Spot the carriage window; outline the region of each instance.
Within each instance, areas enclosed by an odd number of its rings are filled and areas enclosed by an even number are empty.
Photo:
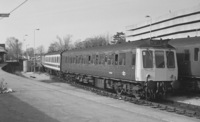
[[[117,65],[118,65],[118,54],[115,54],[115,60],[114,64]]]
[[[65,63],[67,63],[68,58],[66,56],[65,60]]]
[[[119,65],[125,65],[126,61],[126,54],[124,53],[120,53],[119,56]]]
[[[76,64],[78,64],[78,56],[76,56]]]
[[[113,66],[115,63],[115,55],[114,52],[111,56],[111,62]]]
[[[143,58],[143,67],[146,68],[153,68],[153,57],[152,53],[153,55],[152,51],[148,50],[149,51],[144,51],[142,52]]]
[[[89,54],[88,59],[88,64],[92,63],[91,62],[91,56]]]
[[[86,60],[85,56],[82,56],[82,64],[85,64]]]
[[[155,58],[156,68],[164,68],[165,67],[164,60],[164,51],[155,51]]]
[[[92,55],[91,62],[91,64],[94,64],[95,62],[95,55]]]
[[[81,56],[77,56],[77,64],[79,64],[81,60]]]
[[[99,64],[105,64],[105,57],[104,59],[105,55],[106,54],[100,54],[100,57]]]
[[[194,48],[194,61],[198,61],[199,48]]]
[[[83,58],[84,64],[88,64],[88,56],[86,54]]]
[[[70,63],[73,63],[72,57],[70,57]]]
[[[100,56],[96,55],[96,59],[95,64],[98,64],[99,57]]]
[[[76,60],[75,59],[77,58],[73,57],[73,61],[74,65]]]
[[[167,61],[167,67],[170,68],[175,68],[175,63],[174,52],[170,51],[166,51]]]
[[[106,56],[105,54],[105,64],[107,64],[108,58],[107,54]]]
[[[86,56],[82,56],[82,64],[86,64]]]
[[[189,50],[184,50],[185,53],[184,58],[185,61],[189,61],[190,59],[190,55]]]
[[[71,62],[70,61],[70,57],[68,55],[67,59],[67,63]],[[59,59],[60,61],[60,58]]]
[[[81,56],[81,62],[79,63],[84,64],[84,56]]]
[[[101,64],[102,56],[102,54],[100,54],[99,57],[99,62],[97,63]]]
[[[108,55],[108,65],[111,65],[112,59],[112,55],[110,55],[112,54]]]
[[[135,65],[136,55],[134,52],[132,55],[132,65]]]
[[[73,63],[73,57],[70,57],[71,63]]]
[[[85,60],[83,55],[82,54],[80,63],[83,64],[84,64]]]

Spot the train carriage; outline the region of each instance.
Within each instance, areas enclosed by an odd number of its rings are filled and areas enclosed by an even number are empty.
[[[181,85],[180,87],[185,90],[200,90],[200,52],[200,37],[192,37],[188,38],[184,38],[174,39],[168,42],[176,48],[177,52],[177,56],[179,71],[179,75],[178,73],[180,83]]]
[[[113,45],[96,47],[83,49],[78,49],[66,51],[62,53],[61,68],[62,73],[67,77],[72,77],[76,79],[80,82],[88,83],[100,88],[111,89],[115,90],[118,93],[123,93],[136,96],[144,97],[149,97],[153,98],[158,94],[164,95],[168,89],[171,89],[171,83],[177,80],[178,69],[177,68],[176,53],[175,49],[171,46],[167,44],[168,40],[167,41],[159,40],[142,40],[134,42],[128,42],[126,43]]]
[[[46,71],[51,74],[60,74],[60,65],[61,57],[61,53],[59,50],[58,52],[54,52],[45,54],[43,58],[42,59],[42,65],[44,66],[45,70]]]

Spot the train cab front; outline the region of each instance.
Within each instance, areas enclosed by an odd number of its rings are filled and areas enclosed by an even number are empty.
[[[137,55],[138,56],[136,62],[137,63],[136,68],[135,77],[136,75],[136,81],[143,81],[145,85],[145,97],[148,98],[153,98],[160,96],[165,96],[166,92],[172,90],[172,82],[175,82],[177,79],[178,71],[177,66],[176,53],[175,49],[171,48],[164,48],[156,47],[153,47],[149,48],[140,48],[136,49]]]

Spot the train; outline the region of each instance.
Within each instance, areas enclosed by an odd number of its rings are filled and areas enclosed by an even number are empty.
[[[126,94],[138,98],[153,99],[165,96],[167,92],[173,90],[172,86],[173,82],[177,81],[178,77],[178,69],[176,53],[176,49],[172,46],[168,44],[168,40],[143,40],[112,45],[101,46],[82,49],[75,49],[66,51],[50,53],[46,54],[43,59],[43,65],[46,71],[50,73],[69,80],[86,84],[95,87],[102,89],[114,91],[118,94]]]
[[[51,74],[59,75],[61,70],[60,71],[61,57],[61,51],[57,51],[49,53],[48,53],[43,56],[42,56],[41,60],[43,61],[41,61],[43,66],[45,69],[45,71]]]
[[[200,37],[189,37],[187,38],[183,38],[173,39],[169,41],[169,44],[175,47],[176,49],[178,65],[178,74],[179,88],[183,90],[199,92],[200,90],[200,52]]]

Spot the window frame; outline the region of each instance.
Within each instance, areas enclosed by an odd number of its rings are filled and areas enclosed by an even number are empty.
[[[143,68],[146,69],[150,69],[154,68],[153,54],[154,53],[153,50],[142,50],[142,60]],[[145,66],[148,65],[147,62],[149,62],[149,61],[144,60],[144,57],[147,53],[150,57],[151,56],[151,63],[150,64],[152,64],[148,67],[149,66]],[[146,54],[145,55],[143,54],[145,51]],[[151,51],[151,55],[150,54]],[[145,65],[143,64],[147,64]],[[146,58],[145,57],[145,59],[146,59]],[[150,58],[149,57],[149,59],[150,59]],[[147,58],[147,60],[148,60],[148,59]],[[146,61],[146,62],[145,62],[145,61]]]
[[[166,62],[167,66],[165,67],[170,68],[176,68],[176,62],[175,57],[176,53],[173,51],[166,51]],[[169,65],[168,61],[169,63],[168,58],[169,52],[172,52],[173,54],[173,66],[174,67],[170,66]],[[169,59],[171,59],[170,57]],[[168,52],[168,53],[167,54],[167,52]]]
[[[156,50],[154,51],[155,59],[155,68],[165,68],[166,67],[165,64],[165,56],[166,52],[165,54],[164,50]],[[161,67],[157,64],[158,62],[157,58],[158,60],[158,57],[156,56],[161,56],[161,55],[156,55],[160,53],[162,52],[162,55],[163,60],[162,58],[163,62],[163,67]]]

